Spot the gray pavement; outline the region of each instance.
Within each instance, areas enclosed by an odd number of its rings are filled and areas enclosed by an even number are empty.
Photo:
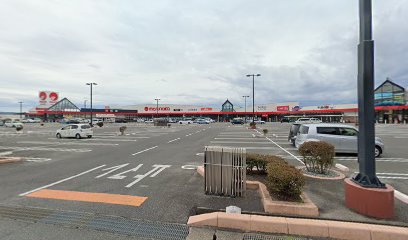
[[[37,124],[26,124],[23,133],[17,133],[12,129],[0,127],[0,152],[12,151],[9,156],[22,157],[23,162],[0,165],[0,177],[1,185],[0,204],[25,206],[117,216],[135,219],[185,224],[189,216],[197,206],[212,209],[223,209],[230,205],[236,205],[249,212],[263,212],[260,200],[255,192],[249,192],[246,198],[230,198],[207,196],[203,193],[203,179],[192,169],[181,168],[186,165],[202,166],[202,153],[206,145],[238,146],[246,147],[248,152],[268,153],[281,156],[294,165],[301,165],[298,152],[286,141],[290,124],[268,123],[259,127],[269,129],[268,140],[254,131],[241,126],[235,126],[225,123],[217,123],[209,125],[174,125],[170,128],[154,127],[150,125],[129,123],[125,136],[118,136],[120,124],[108,124],[101,128],[94,128],[95,137],[91,139],[56,139],[54,135],[60,124],[51,123],[44,126]],[[377,165],[381,180],[392,185],[400,192],[408,194],[408,154],[407,150],[408,126],[379,125],[376,132],[382,137],[386,145],[386,151],[382,158],[377,159]],[[321,210],[321,218],[379,222],[376,220],[363,217],[350,211],[344,207],[341,181],[319,181],[309,180],[305,190]],[[51,184],[45,189],[69,191],[116,194],[147,197],[146,201],[139,207],[101,203],[26,197],[22,194]],[[407,224],[408,206],[396,199],[397,217],[393,223],[398,224]],[[356,155],[337,155],[335,161],[349,167],[351,174],[357,170]]]

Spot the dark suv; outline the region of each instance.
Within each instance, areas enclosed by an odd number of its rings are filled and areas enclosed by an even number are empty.
[[[244,124],[244,120],[241,118],[235,118],[230,122],[235,125],[236,124]]]

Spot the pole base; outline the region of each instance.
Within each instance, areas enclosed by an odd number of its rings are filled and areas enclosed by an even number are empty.
[[[357,184],[349,178],[344,179],[345,198],[345,202],[347,207],[360,214],[371,217],[383,219],[392,219],[394,216],[394,189],[389,184],[384,188],[366,188],[361,186]]]

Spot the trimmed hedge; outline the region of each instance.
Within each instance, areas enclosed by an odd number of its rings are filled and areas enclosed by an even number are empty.
[[[266,135],[268,134],[268,129],[263,129],[263,134]]]
[[[99,122],[95,124],[98,125],[96,126],[103,127],[104,123],[103,125],[103,122]]]
[[[302,192],[303,188],[305,184],[305,180],[301,170],[297,169],[293,166],[286,163],[281,163],[276,162],[267,164],[267,173],[268,171],[267,180],[267,189],[281,200],[294,200],[298,201],[302,199],[300,196]]]
[[[305,182],[305,180],[301,170],[296,169],[295,167],[288,164],[283,158],[272,155],[265,155],[252,153],[248,153],[246,157],[247,173],[250,175],[255,173],[260,174],[267,174],[266,179],[266,185],[270,193],[271,193],[280,200],[292,200],[297,201],[302,200],[300,196],[302,192]]]
[[[334,164],[334,160],[335,152],[334,146],[326,142],[322,141],[309,141],[311,142],[306,142],[302,144],[299,148],[299,153],[302,155],[304,164],[305,164],[307,171],[316,173],[321,174],[328,174],[329,171]]]
[[[279,157],[272,155],[265,155],[252,153],[248,153],[246,156],[247,173],[249,174],[253,174],[254,172],[254,168],[256,168],[256,172],[259,174],[266,174],[267,170],[267,164],[270,163],[276,163],[274,162],[281,163],[285,163],[287,162],[283,159]]]

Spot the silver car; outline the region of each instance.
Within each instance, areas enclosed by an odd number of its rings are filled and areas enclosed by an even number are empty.
[[[358,134],[358,129],[354,127],[349,125],[339,124],[326,124],[322,123],[320,124],[303,124],[300,126],[298,134],[295,141],[295,145],[298,149],[304,142],[311,141],[324,141],[332,144],[335,148],[336,153],[358,153],[358,140],[357,142]],[[375,140],[375,157],[379,157],[384,151],[384,144],[380,138],[376,137]]]

